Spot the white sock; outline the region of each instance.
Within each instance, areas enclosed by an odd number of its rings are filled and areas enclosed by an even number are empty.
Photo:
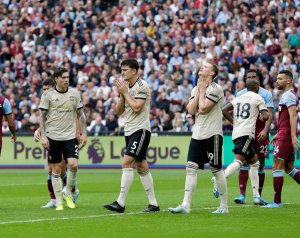
[[[238,160],[235,159],[232,163],[228,165],[228,166],[224,172],[225,176],[225,178],[227,178],[232,175],[242,166],[242,162]]]
[[[133,181],[134,176],[133,169],[134,168],[123,168],[122,171],[123,171],[121,181],[121,188],[119,196],[117,200],[117,201],[123,208],[125,205],[125,203],[127,195]]]
[[[258,161],[254,164],[250,165],[249,176],[251,181],[253,193],[253,196],[257,196],[260,197],[259,192],[259,178],[258,173],[259,165],[259,161]]]
[[[158,204],[155,195],[154,190],[153,179],[151,174],[149,170],[143,173],[140,173],[140,179],[145,191],[149,201],[149,204],[156,206],[158,206]]]
[[[56,199],[56,203],[58,204],[62,204],[62,183],[60,174],[56,174],[52,173],[52,177],[51,180],[53,189]]]
[[[70,195],[71,193],[71,191],[76,182],[77,173],[77,169],[74,169],[70,168],[67,175],[67,182],[66,195]]]
[[[186,166],[186,174],[185,189],[184,200],[183,198],[182,206],[188,209],[190,208],[191,201],[192,197],[192,193],[193,193],[196,187],[197,183],[197,172],[198,166],[194,164],[188,163]]]
[[[227,180],[226,180],[224,172],[221,170],[219,171],[214,173],[214,175],[216,179],[216,181],[220,195],[220,206],[223,207],[228,207],[227,202]]]

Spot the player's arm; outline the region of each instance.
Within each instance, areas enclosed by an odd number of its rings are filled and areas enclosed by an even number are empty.
[[[116,81],[116,85],[120,94],[123,95],[124,99],[124,106],[126,101],[134,112],[137,113],[141,111],[146,102],[147,95],[148,97],[149,95],[149,91],[145,88],[136,94],[138,95],[137,97],[133,98],[130,94],[128,89],[128,85],[125,81],[117,80]],[[125,111],[125,106],[123,108]],[[139,96],[140,94],[141,96],[140,98]],[[120,113],[122,111],[121,109]],[[121,103],[120,106],[122,103],[121,101]]]
[[[206,90],[207,86],[206,82],[199,83],[199,87],[198,85],[199,91],[199,99],[198,103],[199,107],[198,112],[202,114],[206,114],[210,112],[211,108],[212,109],[216,102],[212,101],[212,100],[207,98],[206,95]]]
[[[122,115],[124,113],[125,109],[125,99],[123,95],[121,93],[120,95],[120,99],[117,104],[116,106],[116,110],[118,114],[118,115]]]
[[[187,105],[187,110],[189,114],[194,115],[195,115],[198,110],[199,96],[197,88],[194,88],[191,94],[191,96]]]
[[[209,113],[211,109],[212,109],[215,104],[215,102],[214,102],[209,99],[202,97],[200,93],[199,100],[199,113],[204,114],[205,114]]]
[[[76,120],[76,137],[78,140],[79,141],[80,140],[81,130],[80,123],[77,117]]]
[[[39,128],[35,130],[34,135],[34,141],[37,142],[39,141],[41,137],[40,128]]]
[[[123,95],[126,101],[135,113],[137,113],[141,111],[146,102],[146,100],[144,99],[138,98],[134,98],[130,95],[128,91],[123,94]]]
[[[16,133],[15,124],[14,122],[12,113],[11,113],[7,115],[5,115],[5,117],[8,123],[10,132],[11,132],[11,139],[14,143],[16,140]]]
[[[41,109],[40,110],[40,128],[39,126],[40,131],[42,144],[45,149],[49,150],[50,146],[48,138],[46,136],[45,126],[46,124],[46,118],[48,111],[49,110]]]
[[[265,123],[265,126],[263,130],[259,133],[258,138],[259,141],[263,139],[264,139],[268,138],[268,134],[270,129],[271,123],[272,125],[273,113],[273,108],[274,106],[272,98],[272,95],[269,91],[266,95],[265,99],[265,103],[268,109],[269,114],[269,118],[268,119]]]
[[[233,118],[231,114],[231,111],[234,109],[232,104],[230,103],[229,103],[225,105],[222,110],[223,115],[227,120],[233,124]]]
[[[8,123],[10,132],[11,132],[11,139],[14,143],[16,140],[16,134],[15,123],[14,123],[12,111],[11,106],[8,100],[5,97],[2,107],[4,111],[4,115]]]
[[[268,112],[269,116],[267,120],[266,121],[265,126],[263,130],[267,132],[268,132],[272,123],[273,115],[273,108],[268,108]]]
[[[258,141],[264,140],[264,139],[268,138],[268,135],[270,127],[272,122],[272,118],[273,108],[267,108],[269,116],[267,120],[264,120],[262,113],[260,112],[259,120],[264,121],[265,121],[265,126],[263,130],[259,133],[257,137],[258,139]]]
[[[291,134],[292,142],[294,149],[299,149],[299,145],[298,140],[296,133],[297,133],[297,113],[296,106],[294,105],[289,107],[288,106],[288,110],[290,118]]]
[[[199,95],[197,94],[192,98],[191,98],[187,106],[187,110],[189,114],[193,115],[198,111]]]
[[[79,149],[86,145],[87,141],[87,137],[86,122],[86,117],[83,108],[79,108],[78,110],[77,108],[77,119],[79,123],[80,130],[80,134],[79,145],[80,143]]]
[[[261,117],[263,121],[267,121],[269,118],[269,114],[268,110],[262,110],[261,112],[260,110]]]

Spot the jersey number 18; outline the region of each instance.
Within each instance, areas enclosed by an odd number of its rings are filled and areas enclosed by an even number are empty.
[[[249,103],[245,103],[241,105],[241,103],[237,103],[237,118],[242,117],[240,118],[245,119],[249,118],[250,114],[251,105]]]

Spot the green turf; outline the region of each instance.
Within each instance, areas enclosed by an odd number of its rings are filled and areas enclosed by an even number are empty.
[[[118,197],[121,170],[81,170],[78,179],[80,195],[74,211],[65,207],[64,211],[58,212],[53,209],[41,209],[40,206],[48,202],[48,196],[46,184],[47,171],[35,170],[0,170],[0,237],[73,237],[156,237],[254,237],[294,237],[299,237],[300,188],[292,179],[285,175],[285,181],[283,191],[283,207],[279,209],[265,209],[252,205],[252,193],[250,188],[247,192],[248,200],[247,205],[234,205],[233,198],[238,195],[237,174],[230,178],[228,183],[230,214],[210,214],[218,205],[220,201],[212,196],[212,188],[210,180],[211,174],[209,170],[199,171],[198,176],[198,185],[193,197],[191,214],[186,215],[169,213],[166,208],[178,205],[182,201],[185,178],[185,170],[152,170],[157,198],[162,210],[158,213],[148,214],[140,213],[148,204],[146,196],[138,177],[135,172],[135,179],[128,196],[125,214],[121,215],[105,210],[102,205],[113,201]],[[271,171],[267,171],[266,184],[263,194],[265,199],[269,201],[273,199],[273,193]]]

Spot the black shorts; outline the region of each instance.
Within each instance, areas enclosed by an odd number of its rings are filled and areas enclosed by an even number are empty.
[[[126,148],[126,150],[125,154],[129,156],[133,157],[138,161],[146,160],[146,153],[150,142],[151,136],[151,132],[147,130],[143,129],[142,129],[135,132],[129,136],[125,136]]]
[[[192,138],[190,142],[187,161],[193,162],[198,164],[199,168],[200,169],[204,169],[204,164],[209,163],[210,166],[214,168],[221,169],[222,167],[222,155],[223,137],[220,135],[216,135],[207,139],[199,140],[194,139]]]
[[[60,163],[62,160],[62,156],[63,154],[63,158],[66,160],[69,158],[73,158],[78,159],[78,141],[76,138],[74,139],[69,140],[65,141],[58,141],[48,138],[50,146],[50,149],[48,153],[48,162],[53,163]]]
[[[255,155],[254,143],[254,139],[248,136],[244,136],[237,138],[234,141],[233,139],[234,145],[233,153],[238,154],[244,156],[247,161],[251,160]]]

